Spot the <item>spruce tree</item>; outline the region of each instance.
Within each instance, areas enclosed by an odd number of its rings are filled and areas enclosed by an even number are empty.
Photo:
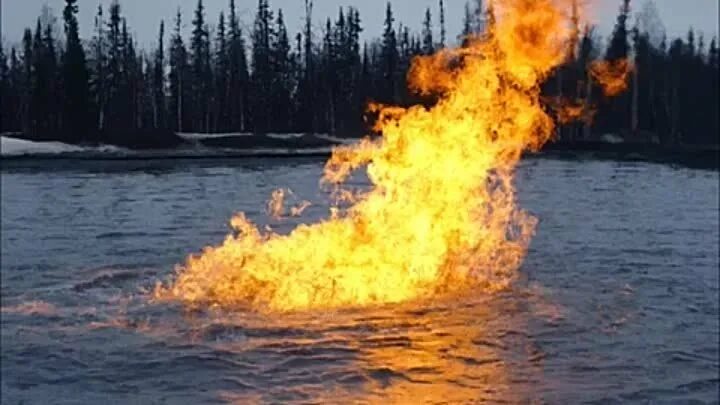
[[[252,78],[253,90],[251,106],[252,106],[252,116],[254,131],[260,133],[264,133],[269,130],[271,118],[271,91],[273,76],[271,49],[271,40],[275,34],[273,28],[273,17],[267,0],[259,0],[254,25],[252,36]]]
[[[10,118],[8,115],[10,112],[10,98],[11,90],[9,73],[10,69],[7,58],[5,54],[4,48],[0,42],[0,133],[10,130]]]
[[[172,118],[173,126],[179,133],[188,130],[188,124],[186,118],[186,106],[188,102],[189,85],[188,62],[187,50],[182,37],[182,16],[179,8],[176,13],[175,24],[175,28],[171,42],[170,55],[170,71],[169,75],[170,87],[170,114]]]
[[[211,95],[211,72],[209,62],[210,58],[209,41],[209,34],[205,22],[205,15],[204,6],[202,0],[198,0],[194,18],[192,22],[193,26],[191,43],[192,71],[192,92],[193,98],[192,105],[194,105],[193,112],[193,130],[207,132],[209,129],[209,115],[208,102]]]
[[[381,100],[388,103],[395,103],[397,100],[397,76],[399,64],[398,44],[396,32],[394,26],[395,19],[393,15],[392,6],[388,1],[386,8],[386,12],[382,42],[382,74],[383,80]]]
[[[445,9],[444,0],[439,0],[440,32],[440,39],[439,48],[445,48],[446,44],[446,28],[445,13]]]
[[[606,54],[606,59],[612,61],[625,58],[628,56],[629,48],[627,22],[630,12],[630,0],[622,0],[622,3]]]
[[[271,48],[273,76],[271,80],[271,105],[273,108],[273,126],[267,129],[282,132],[287,132],[291,131],[291,90],[293,86],[291,72],[291,57],[290,53],[291,47],[281,8],[277,13],[274,34],[272,39]]]
[[[8,78],[9,93],[7,99],[7,104],[3,104],[7,110],[8,121],[4,124],[13,131],[22,131],[23,124],[24,104],[23,95],[25,91],[25,87],[23,71],[23,65],[14,46],[10,52]]]
[[[158,36],[158,43],[154,58],[152,65],[152,76],[146,75],[146,80],[151,80],[152,86],[153,128],[167,128],[167,123],[166,118],[167,114],[166,109],[165,86],[165,55],[164,44],[165,28],[164,21],[161,20]]]
[[[32,122],[33,92],[35,85],[34,56],[33,54],[34,46],[34,40],[31,28],[26,28],[22,40],[23,53],[22,62],[22,78],[21,111],[22,131],[28,135],[32,135],[35,126]]]
[[[101,131],[104,129],[105,111],[107,99],[107,63],[108,59],[107,54],[106,37],[104,29],[105,25],[102,6],[99,4],[94,24],[95,28],[91,44],[91,64],[90,91],[92,96],[96,118],[91,128]]]
[[[67,0],[63,15],[65,24],[66,48],[63,59],[62,72],[63,76],[64,92],[63,115],[62,120],[65,131],[70,140],[77,141],[87,139],[87,133],[89,102],[89,90],[88,85],[89,75],[86,63],[86,55],[80,40],[78,30],[78,23],[76,15],[78,11],[77,0]]]
[[[425,18],[423,22],[422,38],[422,51],[425,55],[429,55],[434,53],[434,43],[432,29],[432,18],[430,8],[426,8]]]
[[[229,82],[227,92],[227,98],[230,104],[229,111],[229,128],[233,130],[245,131],[247,129],[248,117],[249,76],[245,40],[240,27],[238,18],[236,13],[235,0],[230,0],[230,5],[229,30],[230,40],[228,53],[229,63]]]
[[[221,130],[226,132],[228,123],[227,103],[228,95],[228,75],[229,71],[228,50],[228,44],[226,31],[225,13],[221,12],[219,18],[215,42],[214,65],[214,71],[215,85],[214,89],[215,109],[214,113],[215,121],[213,127],[214,132]]]

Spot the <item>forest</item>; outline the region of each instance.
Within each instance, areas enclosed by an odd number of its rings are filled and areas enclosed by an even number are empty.
[[[349,138],[368,133],[371,119],[365,109],[369,101],[406,105],[427,101],[409,92],[404,81],[413,56],[430,54],[446,46],[465,45],[468,38],[482,34],[495,15],[481,0],[466,2],[462,32],[451,36],[446,29],[444,0],[439,0],[436,9],[427,9],[417,31],[396,20],[391,2],[387,3],[383,32],[371,40],[362,41],[363,23],[356,7],[341,7],[335,17],[316,24],[312,0],[305,0],[304,25],[299,33],[288,33],[282,9],[273,10],[268,0],[258,0],[254,20],[249,24],[240,21],[235,0],[229,0],[227,8],[211,23],[200,0],[191,16],[192,33],[189,38],[182,37],[186,17],[179,10],[170,22],[160,21],[153,49],[139,49],[118,0],[96,11],[92,38],[79,38],[78,0],[65,0],[60,22],[46,6],[34,26],[26,29],[17,45],[0,46],[0,132],[13,132],[34,140],[56,140],[72,143],[109,143],[141,147],[162,145],[167,134],[178,132],[211,133],[323,133]],[[667,38],[651,0],[631,10],[631,0],[618,0],[619,11],[613,32],[603,41],[594,26],[582,26],[575,17],[575,40],[569,45],[567,61],[545,82],[544,96],[581,100],[598,106],[592,121],[560,127],[558,142],[588,141],[612,132],[630,142],[649,142],[675,148],[685,145],[716,146],[718,142],[718,38],[706,38],[690,28],[684,38]],[[588,71],[593,61],[629,59],[634,65],[628,90],[615,98],[604,98]]]

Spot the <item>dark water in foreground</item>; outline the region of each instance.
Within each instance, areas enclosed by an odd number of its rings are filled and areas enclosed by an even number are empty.
[[[264,203],[275,186],[291,186],[301,199],[323,200],[317,187],[322,161],[313,159],[272,161],[232,160],[137,162],[5,162],[2,171],[2,404],[91,403],[537,403],[718,403],[718,336],[718,173],[639,163],[529,159],[520,170],[518,184],[523,206],[541,218],[537,234],[515,289],[492,297],[467,297],[449,301],[365,310],[266,317],[250,313],[188,312],[177,306],[149,304],[142,292],[190,253],[223,240],[228,219],[238,209],[261,221]],[[320,203],[306,213],[316,219],[327,210]]]

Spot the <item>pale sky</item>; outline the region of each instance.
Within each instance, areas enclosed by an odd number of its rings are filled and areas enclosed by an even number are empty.
[[[129,26],[143,48],[155,43],[160,20],[164,18],[168,31],[178,7],[182,8],[186,35],[190,32],[190,25],[197,0],[120,0],[123,15],[127,18]],[[690,26],[705,33],[706,43],[718,32],[718,5],[720,0],[653,0],[669,37],[685,36]],[[5,45],[19,43],[24,27],[33,27],[43,5],[50,4],[59,20],[64,4],[63,0],[0,0],[2,8],[2,37]],[[315,5],[314,12],[315,31],[319,36],[326,17],[336,18],[340,6],[355,5],[359,10],[364,30],[363,37],[369,39],[379,37],[382,31],[386,0],[314,0]],[[397,22],[402,22],[415,31],[419,31],[426,7],[431,7],[435,24],[437,20],[438,0],[392,0]],[[600,28],[600,33],[604,38],[611,32],[621,0],[589,0],[590,4],[590,17]],[[301,27],[304,11],[304,0],[269,0],[273,9],[282,8],[292,37]],[[93,24],[93,17],[100,2],[106,9],[111,0],[79,0],[81,36],[86,39],[90,38]],[[465,0],[446,0],[446,21],[449,39],[453,40],[460,31]],[[245,29],[251,27],[257,0],[235,0]],[[220,11],[227,8],[228,0],[204,0],[207,21],[215,25]],[[632,0],[633,11],[638,11],[647,0]],[[439,38],[439,31],[434,34]]]

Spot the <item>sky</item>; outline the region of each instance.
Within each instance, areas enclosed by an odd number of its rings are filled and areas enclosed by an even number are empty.
[[[185,31],[189,36],[191,16],[198,0],[120,0],[123,15],[127,18],[129,27],[143,47],[148,47],[155,43],[160,20],[164,19],[169,26],[179,6],[183,12]],[[685,36],[690,26],[704,33],[708,39],[718,33],[718,17],[720,0],[653,0],[666,31],[670,37]],[[33,27],[45,3],[52,7],[57,17],[61,17],[64,0],[0,0],[3,44],[12,45],[19,43],[24,27]],[[355,5],[359,10],[364,30],[364,40],[379,37],[382,32],[386,0],[314,0],[314,18],[315,31],[319,34],[326,18],[337,16],[339,6]],[[392,0],[397,22],[402,22],[415,31],[419,31],[426,7],[431,7],[436,24],[438,0]],[[589,17],[599,28],[599,35],[606,38],[611,32],[621,0],[585,0],[590,2]],[[289,31],[294,35],[301,27],[304,11],[304,0],[269,0],[273,9],[282,8]],[[453,40],[461,30],[465,0],[445,0],[448,38]],[[93,18],[99,4],[108,5],[111,0],[79,0],[81,32],[82,38],[90,38],[93,24]],[[257,0],[236,0],[244,28],[250,30]],[[230,0],[204,0],[208,22],[215,24],[221,10],[226,8]],[[633,12],[639,11],[647,0],[633,0]],[[434,34],[439,38],[439,31]]]

